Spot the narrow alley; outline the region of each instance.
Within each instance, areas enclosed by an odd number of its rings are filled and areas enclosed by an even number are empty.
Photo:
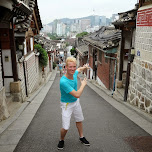
[[[146,149],[147,144],[138,143],[144,139],[151,140],[151,136],[133,122],[126,117],[107,102],[93,90],[87,85],[80,99],[85,119],[83,124],[84,134],[89,141],[91,145],[88,147],[81,144],[78,139],[79,139],[78,133],[73,119],[72,117],[71,125],[70,129],[66,137],[65,142],[65,146],[64,151],[69,152],[73,151],[74,152],[107,152],[134,152],[132,151],[138,152],[142,149],[139,148],[143,148],[146,150],[143,152],[148,152],[152,151],[152,149]],[[58,151],[57,146],[59,139],[60,135],[61,121],[60,98],[59,82],[60,78],[58,73],[54,81],[43,102],[37,112],[31,123],[22,137],[17,146],[14,152],[53,152]]]

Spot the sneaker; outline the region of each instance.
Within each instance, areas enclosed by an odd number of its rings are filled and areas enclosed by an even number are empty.
[[[58,146],[58,150],[62,150],[64,147],[64,140],[60,140],[62,141],[59,141]]]
[[[80,142],[85,145],[88,146],[90,146],[90,144],[86,139],[84,136],[83,138],[79,138]]]

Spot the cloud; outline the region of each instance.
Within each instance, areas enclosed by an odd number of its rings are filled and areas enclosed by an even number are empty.
[[[126,11],[134,8],[134,6],[137,2],[137,0],[129,0],[125,1],[121,0],[114,0],[116,1],[110,0],[68,0],[57,0],[53,1],[49,0],[38,0],[38,5],[42,22],[44,24],[48,23],[54,20],[55,19],[66,18],[64,17],[71,18],[77,18],[92,15],[94,14],[97,15],[110,17],[112,14]]]

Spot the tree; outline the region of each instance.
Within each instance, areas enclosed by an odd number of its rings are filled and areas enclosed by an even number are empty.
[[[58,34],[54,34],[48,33],[47,34],[50,38],[52,40],[59,40],[60,38],[56,35]]]
[[[74,47],[70,50],[71,54],[72,55],[73,55],[77,52],[76,51]]]
[[[88,32],[81,32],[83,33],[79,33],[75,36],[78,37],[82,37],[88,34]]]
[[[44,67],[46,67],[48,62],[48,55],[45,49],[44,50],[40,44],[35,44],[34,47],[34,49],[38,49],[37,50],[40,54],[39,59],[39,63]]]

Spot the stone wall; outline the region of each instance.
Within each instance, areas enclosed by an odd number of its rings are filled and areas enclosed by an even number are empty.
[[[1,121],[9,117],[9,114],[6,102],[5,88],[3,86],[2,72],[1,65],[1,55],[0,58],[0,121]]]
[[[26,94],[25,83],[24,72],[23,61],[22,63],[18,63],[18,68],[19,78],[21,81],[21,90],[22,100],[23,102],[26,96]]]
[[[130,83],[129,88],[128,96],[128,100],[130,103],[135,105],[149,113],[152,113],[152,63],[144,61],[141,60],[136,58],[132,64],[131,67]]]
[[[7,106],[6,101],[5,88],[3,87],[0,91],[0,121],[7,119],[10,115],[8,111],[8,110]]]
[[[152,27],[151,25],[152,5],[147,5],[147,6],[139,8],[137,16],[136,30],[135,45],[135,58],[132,64],[131,65],[130,82],[128,94],[128,101],[132,104],[133,104],[146,111],[147,112],[152,114]]]
[[[25,59],[26,76],[28,89],[28,93],[32,93],[38,86],[37,83],[38,85],[39,75],[39,70],[38,59],[33,52],[31,55],[30,55],[26,58]]]

